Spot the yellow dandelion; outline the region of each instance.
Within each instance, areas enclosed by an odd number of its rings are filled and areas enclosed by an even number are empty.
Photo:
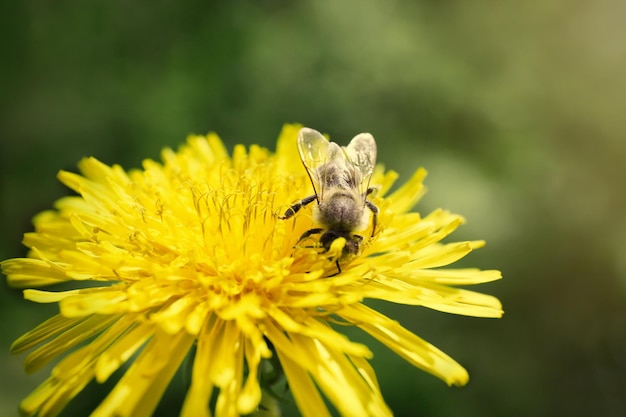
[[[503,313],[498,299],[457,287],[500,279],[500,271],[443,268],[483,245],[482,241],[440,243],[464,221],[461,216],[439,209],[423,217],[411,210],[423,194],[423,168],[394,192],[388,193],[397,176],[377,165],[370,182],[379,189],[368,197],[379,209],[374,237],[366,236],[353,257],[342,256],[347,239],[339,238],[322,248],[316,235],[299,238],[317,225],[309,205],[288,219],[280,219],[291,204],[315,192],[297,152],[296,141],[300,126],[286,125],[280,135],[275,153],[254,145],[247,150],[239,144],[230,155],[216,135],[190,137],[177,153],[165,148],[161,163],[146,159],[141,170],[128,171],[89,158],[79,162],[82,175],[61,171],[58,179],[79,195],[57,200],[54,209],[34,217],[35,232],[25,234],[24,243],[30,250],[27,258],[4,260],[1,265],[12,287],[33,288],[69,282],[77,289],[52,291],[25,289],[24,298],[38,303],[58,303],[61,312],[18,339],[11,348],[14,354],[33,349],[25,359],[26,372],[33,372],[57,359],[50,376],[19,405],[23,415],[55,416],[92,380],[103,383],[120,368],[123,375],[92,416],[151,416],[169,382],[187,355],[194,351],[190,386],[181,409],[181,416],[235,416],[268,410],[261,402],[267,387],[264,370],[281,368],[297,406],[304,417],[330,416],[324,397],[343,416],[392,416],[381,394],[373,368],[368,364],[372,354],[367,346],[352,341],[336,329],[335,323],[355,326],[373,336],[411,364],[438,377],[450,385],[464,385],[469,378],[465,369],[444,353],[363,302],[368,298],[421,306],[445,312],[480,317],[498,317]]]

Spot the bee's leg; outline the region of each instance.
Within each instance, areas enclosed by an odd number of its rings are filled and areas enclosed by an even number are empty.
[[[329,251],[332,244],[337,238],[342,237],[346,237],[334,231],[328,230],[320,238],[320,243],[325,250],[325,252]],[[341,273],[341,268],[339,262],[340,256],[334,260],[337,267],[337,272],[333,274],[327,277],[332,277],[337,275]],[[327,258],[330,260],[333,258]],[[346,244],[348,243],[346,239]]]
[[[341,272],[341,266],[340,268],[339,260],[336,260],[335,263],[337,268],[337,272],[336,273],[329,276],[327,277],[332,277],[340,274]]]
[[[337,272],[336,272],[332,274],[327,276],[326,278],[328,278],[336,276],[340,274],[341,273],[341,269],[338,258],[335,262],[337,268]]]
[[[295,203],[286,210],[283,216],[279,216],[279,219],[283,220],[287,219],[291,217],[296,213],[303,207],[309,204],[315,200],[316,200],[317,196],[314,194],[299,201]]]
[[[379,208],[370,201],[366,199],[365,201],[365,205],[369,208],[373,215],[372,224],[372,231],[371,235],[373,238],[377,224],[377,216],[379,212]],[[369,188],[368,191],[369,193]]]
[[[299,239],[298,242],[302,241],[303,240],[312,235],[321,233],[324,230],[321,228],[312,228],[314,229],[310,229],[302,234]]]

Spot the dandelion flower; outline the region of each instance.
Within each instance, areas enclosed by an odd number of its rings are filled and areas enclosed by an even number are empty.
[[[440,378],[449,385],[464,385],[469,378],[465,369],[447,355],[365,303],[368,298],[425,307],[445,312],[478,317],[499,317],[502,313],[498,299],[457,287],[500,279],[499,271],[443,268],[483,245],[482,241],[447,243],[440,242],[464,221],[461,216],[439,209],[423,217],[410,211],[422,196],[425,171],[421,168],[403,185],[390,193],[397,174],[377,166],[371,181],[380,188],[370,199],[380,208],[375,236],[365,239],[360,252],[343,263],[339,274],[335,262],[346,239],[337,239],[327,251],[317,245],[298,244],[300,236],[315,225],[309,206],[288,220],[278,218],[292,203],[314,192],[297,153],[296,139],[300,126],[286,125],[279,137],[275,154],[258,146],[236,146],[230,156],[217,135],[193,136],[176,152],[165,148],[161,163],[146,159],[141,170],[128,171],[88,158],[79,162],[80,174],[61,171],[57,178],[79,195],[58,199],[54,208],[34,217],[34,232],[25,234],[28,258],[4,260],[1,265],[10,285],[24,289],[25,299],[40,303],[58,303],[60,312],[14,342],[12,353],[32,350],[25,359],[26,372],[34,372],[51,362],[57,362],[48,378],[19,405],[23,415],[55,416],[92,380],[103,383],[120,368],[123,375],[92,416],[148,416],[153,413],[163,393],[186,356],[192,356],[191,383],[181,407],[181,416],[239,416],[259,410],[265,388],[263,381],[264,363],[280,364],[295,402],[304,417],[330,416],[325,399],[343,416],[386,416],[392,414],[381,394],[375,373],[368,361],[373,355],[366,345],[354,342],[337,330],[336,322],[360,328],[413,365]],[[64,283],[53,291],[34,289]]]

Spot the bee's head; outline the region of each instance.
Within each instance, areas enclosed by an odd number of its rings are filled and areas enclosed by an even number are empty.
[[[357,255],[360,251],[360,247],[363,240],[363,237],[359,235],[351,234],[347,232],[339,232],[331,230],[327,230],[321,237],[320,242],[326,250],[330,250],[331,245],[336,239],[340,238],[344,238],[345,242],[344,246],[342,250],[342,257]]]
[[[361,244],[363,240],[362,236],[358,235],[351,235],[347,238],[342,252],[342,256],[346,256],[357,255],[360,251]]]

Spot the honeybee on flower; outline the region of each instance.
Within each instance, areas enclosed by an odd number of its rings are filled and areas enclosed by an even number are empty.
[[[179,408],[181,417],[232,417],[254,413],[278,415],[280,410],[271,412],[275,375],[282,375],[296,406],[304,417],[330,416],[329,404],[342,416],[392,416],[370,361],[373,353],[368,346],[350,339],[335,322],[361,329],[411,364],[454,386],[468,383],[468,373],[458,362],[393,319],[367,305],[367,300],[380,300],[476,317],[501,317],[502,309],[498,299],[463,287],[500,279],[500,271],[448,266],[484,244],[481,240],[442,243],[464,221],[461,216],[439,208],[426,215],[411,211],[424,193],[422,168],[392,192],[388,192],[399,175],[376,166],[376,145],[370,134],[359,134],[345,148],[328,141],[317,132],[297,125],[285,125],[274,152],[261,147],[237,145],[230,153],[216,135],[192,136],[179,150],[163,149],[161,162],[145,160],[141,169],[125,170],[117,165],[109,166],[92,157],[81,160],[78,173],[60,171],[58,179],[78,194],[59,199],[53,208],[34,217],[34,230],[24,235],[28,256],[0,261],[10,286],[24,288],[24,298],[37,303],[58,303],[59,312],[19,338],[11,346],[12,354],[30,351],[23,364],[28,373],[55,364],[48,378],[19,404],[23,416],[55,417],[92,382],[100,384],[113,380],[114,386],[92,413],[93,417],[151,416],[178,369],[189,359],[192,380]],[[292,250],[295,240],[319,234],[321,251],[314,249]],[[299,208],[315,201],[314,217],[295,215]],[[380,210],[371,202],[371,183],[381,185],[375,200]],[[277,212],[297,200],[283,215],[293,221],[279,220]],[[302,191],[311,184],[315,193],[302,200]]]
[[[298,201],[287,209],[281,219],[287,219],[293,216],[303,207],[315,201],[314,218],[316,223],[325,227],[316,227],[308,230],[300,237],[300,241],[312,235],[321,233],[319,243],[325,250],[329,250],[332,243],[339,238],[345,238],[345,244],[340,258],[335,261],[339,274],[341,270],[339,260],[359,253],[364,237],[354,232],[367,228],[369,221],[369,212],[373,214],[371,237],[374,236],[379,209],[366,197],[376,189],[369,185],[375,167],[377,151],[375,139],[368,133],[362,133],[354,137],[346,147],[341,147],[334,142],[329,141],[317,131],[309,128],[302,128],[298,133],[297,144],[300,157],[313,186],[314,194]]]

